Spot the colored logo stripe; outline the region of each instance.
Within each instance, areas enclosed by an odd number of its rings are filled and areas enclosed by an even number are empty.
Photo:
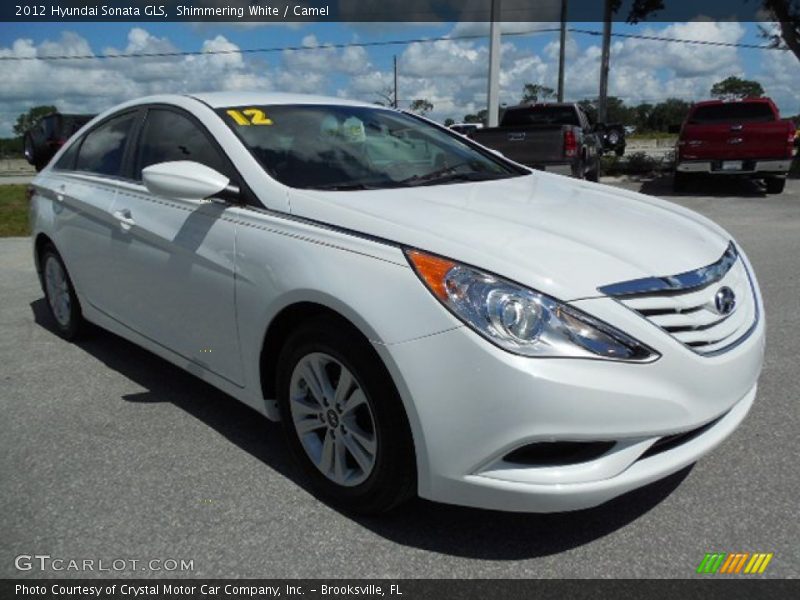
[[[726,553],[706,553],[704,558],[697,569],[697,573],[703,573],[707,574],[716,573],[726,556]]]
[[[700,574],[713,574],[718,572],[721,574],[763,574],[774,553],[706,553],[700,564],[697,568],[696,572]]]
[[[727,559],[723,564],[720,573],[726,573],[730,574],[737,573],[742,569],[750,553],[733,553],[728,555]]]
[[[745,569],[744,573],[756,574],[757,573],[764,573],[767,566],[773,557],[773,553],[766,554],[764,553],[755,553]]]

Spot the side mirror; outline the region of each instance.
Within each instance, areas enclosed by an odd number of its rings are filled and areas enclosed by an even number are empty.
[[[151,193],[167,197],[195,200],[200,200],[217,195],[224,191],[239,192],[234,187],[229,185],[229,179],[217,171],[205,165],[192,161],[172,161],[154,164],[143,169],[142,174],[144,184]]]

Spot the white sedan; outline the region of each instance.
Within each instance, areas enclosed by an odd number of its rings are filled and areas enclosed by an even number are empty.
[[[693,212],[655,198],[527,169],[428,120],[398,111],[334,98],[240,92],[142,98],[102,113],[76,134],[33,181],[31,206],[35,261],[57,330],[69,340],[80,334],[85,320],[109,330],[182,367],[285,426],[289,446],[315,494],[344,509],[373,513],[387,510],[414,495],[448,503],[515,511],[564,511],[593,506],[684,468],[722,442],[743,421],[754,400],[763,357],[765,323],[758,285],[744,252],[725,230]]]

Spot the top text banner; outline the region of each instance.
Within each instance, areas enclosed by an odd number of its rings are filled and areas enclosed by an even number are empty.
[[[508,22],[556,22],[561,20],[562,0],[300,0],[294,2],[279,0],[156,0],[152,2],[132,0],[78,1],[71,0],[30,2],[10,0],[0,3],[0,21],[11,22],[64,21],[100,22],[117,21],[296,22],[483,22],[493,20],[494,1],[494,20]],[[758,21],[776,20],[769,8],[782,3],[792,12],[800,12],[800,0],[635,0],[611,0],[612,19],[616,21],[688,21],[700,18],[713,20]],[[568,22],[603,22],[605,1],[601,0],[569,0],[566,4]]]

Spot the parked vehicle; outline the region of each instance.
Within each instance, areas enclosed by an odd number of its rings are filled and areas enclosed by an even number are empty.
[[[718,100],[701,102],[694,105],[690,111],[680,130],[676,151],[676,168],[674,176],[674,186],[677,192],[685,190],[696,175],[705,174],[763,179],[768,193],[780,193],[784,190],[786,177],[792,163],[795,126],[791,121],[781,119],[776,106],[770,98],[751,98],[743,100],[728,101]]]
[[[506,109],[502,117],[499,127],[481,129],[471,133],[470,137],[481,144],[499,151],[505,156],[519,163],[533,168],[596,181],[599,176],[600,156],[602,152],[602,141],[579,104],[524,104]]]
[[[602,149],[603,153],[608,152],[612,152],[619,157],[623,156],[626,148],[626,131],[625,127],[619,124],[601,124],[596,127],[596,131],[601,138],[602,142]]]
[[[477,130],[483,128],[483,123],[454,123],[449,126],[450,129],[454,131],[463,135],[468,135]]]
[[[384,512],[415,494],[442,502],[512,511],[562,511],[590,507],[678,471],[706,454],[735,430],[752,406],[762,362],[765,332],[762,299],[749,261],[728,232],[689,210],[648,196],[528,170],[426,119],[382,107],[340,99],[286,94],[223,92],[184,96],[162,95],[128,102],[100,115],[64,147],[32,183],[31,210],[35,262],[57,333],[73,340],[88,320],[164,357],[283,425],[291,452],[315,493],[348,511]]]
[[[40,171],[71,136],[92,119],[94,115],[65,114],[55,112],[41,118],[25,133],[23,141],[24,155],[28,162]]]

